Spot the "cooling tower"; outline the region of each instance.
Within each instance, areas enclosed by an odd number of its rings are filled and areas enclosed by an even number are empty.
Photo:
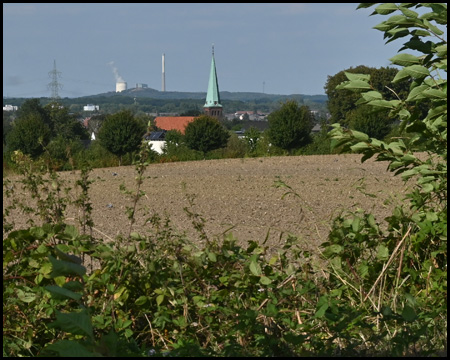
[[[125,82],[117,82],[116,85],[116,92],[121,92],[125,90],[127,90],[127,83]]]

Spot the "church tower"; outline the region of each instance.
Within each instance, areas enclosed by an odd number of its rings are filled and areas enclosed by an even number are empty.
[[[217,76],[214,55],[214,44],[212,47],[212,60],[209,80],[207,93],[206,100],[204,107],[204,114],[214,117],[218,119],[222,118],[222,113],[223,109],[220,103],[220,97]]]

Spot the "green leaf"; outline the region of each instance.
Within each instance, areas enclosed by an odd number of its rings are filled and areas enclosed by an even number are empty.
[[[260,283],[264,285],[268,285],[272,283],[272,280],[265,276],[261,276],[260,281]]]
[[[369,273],[369,267],[367,263],[363,263],[358,266],[358,272],[361,278],[366,278]]]
[[[388,30],[392,29],[393,26],[389,24],[385,23],[387,22],[383,22],[379,24],[378,24],[372,28],[383,32],[389,31]]]
[[[369,81],[370,79],[370,75],[368,74],[364,74],[352,73],[344,71],[345,74],[349,81],[357,80],[361,80],[365,82]]]
[[[63,288],[73,291],[83,291],[84,287],[84,285],[79,281],[74,280],[76,281],[72,281],[66,282],[63,286]]]
[[[389,257],[389,249],[385,246],[382,244],[381,243],[378,247],[377,256],[376,254],[377,259],[384,261],[388,259]]]
[[[420,85],[411,90],[406,100],[407,101],[417,101],[417,100],[425,98],[424,94],[423,93],[426,89],[430,89],[428,85]]]
[[[39,273],[43,274],[44,275],[50,274],[52,270],[52,266],[50,262],[45,262],[47,263],[42,264],[41,269],[40,267]]]
[[[56,321],[50,324],[50,327],[54,328],[58,328],[65,332],[67,332],[76,335],[88,336],[92,341],[94,338],[91,320],[88,314],[86,309],[82,309],[80,312],[64,313],[60,312],[56,309]]]
[[[369,145],[365,142],[360,142],[350,147],[353,152],[359,152],[368,148],[369,148]]]
[[[369,140],[369,136],[366,134],[355,130],[351,130],[352,134],[355,139],[362,142],[367,141]]]
[[[83,266],[69,262],[55,259],[51,256],[49,256],[49,258],[52,264],[52,268],[51,277],[54,278],[60,276],[65,276],[74,275],[83,276],[86,272],[86,268]]]
[[[361,219],[359,217],[355,217],[352,222],[352,228],[353,232],[357,233],[357,231],[358,233],[360,229],[360,225]]]
[[[375,12],[382,15],[386,15],[396,11],[397,9],[398,11],[398,6],[393,3],[387,3],[377,6],[374,10]]]
[[[434,186],[432,184],[428,183],[427,183],[422,185],[422,191],[425,193],[429,193],[433,191],[434,190]]]
[[[45,244],[41,244],[36,250],[36,252],[40,254],[44,254],[48,252],[48,248]]]
[[[142,238],[140,234],[136,232],[131,232],[130,234],[130,238],[136,240],[141,240]]]
[[[212,252],[208,252],[208,257],[211,262],[217,262],[217,258],[215,253]]]
[[[79,235],[76,227],[72,225],[66,225],[64,233],[67,235],[68,235],[73,239],[74,239]]]
[[[375,219],[373,215],[374,214],[369,214],[367,218],[367,221],[370,227],[378,231],[378,226],[375,221]]]
[[[406,70],[402,69],[395,75],[395,76],[393,80],[391,81],[394,83],[398,82],[410,77],[410,75]]]
[[[392,63],[397,65],[404,66],[408,66],[416,64],[420,64],[421,60],[417,57],[406,53],[401,53],[389,59]]]
[[[17,296],[19,300],[26,303],[30,303],[36,299],[36,295],[35,293],[25,292],[23,290],[19,289],[17,289]]]
[[[418,16],[418,13],[403,6],[399,6],[399,8],[404,15],[408,17],[415,18],[419,17]]]
[[[324,303],[326,304],[321,305],[317,311],[316,310],[315,316],[316,318],[320,318],[324,316],[325,313],[329,306],[328,303]]]
[[[343,247],[340,245],[336,244],[332,244],[332,245],[326,247],[323,253],[325,257],[326,256],[327,257],[334,254],[338,254],[342,252],[343,251]]]
[[[436,46],[435,49],[436,52],[439,57],[446,57],[447,55],[447,45],[438,45],[440,46]]]
[[[423,90],[423,95],[427,97],[432,98],[447,99],[447,95],[444,91],[430,88],[424,91]]]
[[[389,100],[391,101],[385,100],[373,100],[368,103],[368,105],[380,107],[384,108],[393,109],[401,102],[397,100]]]
[[[158,306],[161,305],[161,304],[164,300],[165,297],[164,294],[160,294],[162,295],[158,295],[156,299],[156,302]]]
[[[392,309],[388,306],[385,307],[384,306],[381,312],[382,313],[384,317],[391,316],[393,314]]]
[[[59,299],[68,298],[76,300],[80,300],[82,296],[81,294],[72,291],[58,286],[52,285],[49,286],[45,286],[45,289],[49,291],[52,295],[56,295],[55,298]]]
[[[73,255],[72,255],[65,253],[59,249],[58,248],[58,244],[55,248],[56,255],[62,260],[80,265],[82,263],[82,259],[80,257]]]
[[[349,83],[344,86],[345,89],[354,90],[371,90],[371,88],[370,84],[365,81],[361,80],[351,80],[353,81],[349,81]]]
[[[444,32],[431,23],[426,19],[423,20],[423,21],[426,26],[435,34],[439,35],[443,35],[444,33]]]
[[[427,31],[422,29],[417,29],[412,31],[411,30],[411,34],[417,37],[427,37],[432,35]],[[414,46],[417,46],[417,48],[412,46],[410,48],[417,50],[424,49],[426,45],[420,45],[420,42],[418,41],[416,42],[414,42]]]
[[[94,353],[90,351],[80,343],[74,340],[60,340],[47,346],[43,349],[43,355],[50,352],[55,352],[61,357],[94,357]]]
[[[404,70],[411,76],[415,78],[423,78],[427,76],[430,76],[429,70],[423,66],[419,65],[410,65],[412,66],[405,67]]]
[[[401,315],[405,321],[410,322],[414,321],[417,317],[415,310],[411,307],[407,305],[404,306],[404,307]]]
[[[375,91],[370,91],[363,93],[362,96],[366,101],[379,100],[383,99],[382,98],[382,96],[379,92]]]
[[[43,239],[45,236],[45,231],[40,227],[33,227],[31,228],[30,229],[30,234],[34,237],[38,239]]]
[[[148,298],[146,297],[148,296],[140,296],[137,300],[136,298],[135,304],[139,306],[140,306],[146,303]]]
[[[249,267],[252,274],[257,275],[255,276],[260,276],[261,274],[261,269],[260,265],[256,263],[256,262],[252,260]]]

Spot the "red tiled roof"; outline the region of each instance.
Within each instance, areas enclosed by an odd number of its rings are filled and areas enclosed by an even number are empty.
[[[156,117],[155,119],[155,123],[158,128],[165,130],[177,130],[184,134],[185,128],[187,125],[195,119],[195,117],[187,116],[177,116],[175,117]]]

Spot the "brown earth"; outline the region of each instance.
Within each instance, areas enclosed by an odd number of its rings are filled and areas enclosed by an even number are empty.
[[[231,159],[155,164],[149,165],[144,174],[145,179],[141,189],[146,193],[138,205],[139,210],[133,230],[145,235],[146,219],[157,213],[163,218],[169,216],[173,226],[180,232],[185,232],[194,242],[200,239],[184,209],[189,205],[187,195],[194,195],[194,205],[190,210],[204,217],[206,234],[211,238],[230,231],[243,245],[249,240],[265,241],[272,248],[278,247],[289,233],[299,236],[307,248],[313,249],[326,239],[331,220],[345,209],[355,210],[361,208],[372,212],[378,221],[389,215],[394,205],[401,203],[407,185],[386,170],[387,164],[370,160],[361,164],[361,155],[346,154],[342,155],[333,155]],[[95,181],[90,185],[90,200],[93,205],[94,235],[99,238],[113,238],[120,234],[128,234],[129,222],[126,213],[126,206],[131,206],[131,200],[118,189],[122,183],[130,190],[135,189],[135,166],[93,169],[89,178]],[[17,176],[12,176],[16,194],[26,203],[32,205],[36,202],[23,192]],[[21,214],[16,209],[8,220],[13,219],[17,228],[25,227],[30,216]],[[79,173],[61,172],[60,176],[74,189],[74,181],[79,180]],[[289,186],[300,196],[288,195],[284,196],[288,188],[277,188],[273,185],[279,178]],[[70,207],[67,212],[68,223],[77,224],[78,213],[76,209]],[[11,199],[7,198],[4,190],[3,201],[4,207],[11,203]],[[76,191],[72,189],[72,196],[76,197]]]

